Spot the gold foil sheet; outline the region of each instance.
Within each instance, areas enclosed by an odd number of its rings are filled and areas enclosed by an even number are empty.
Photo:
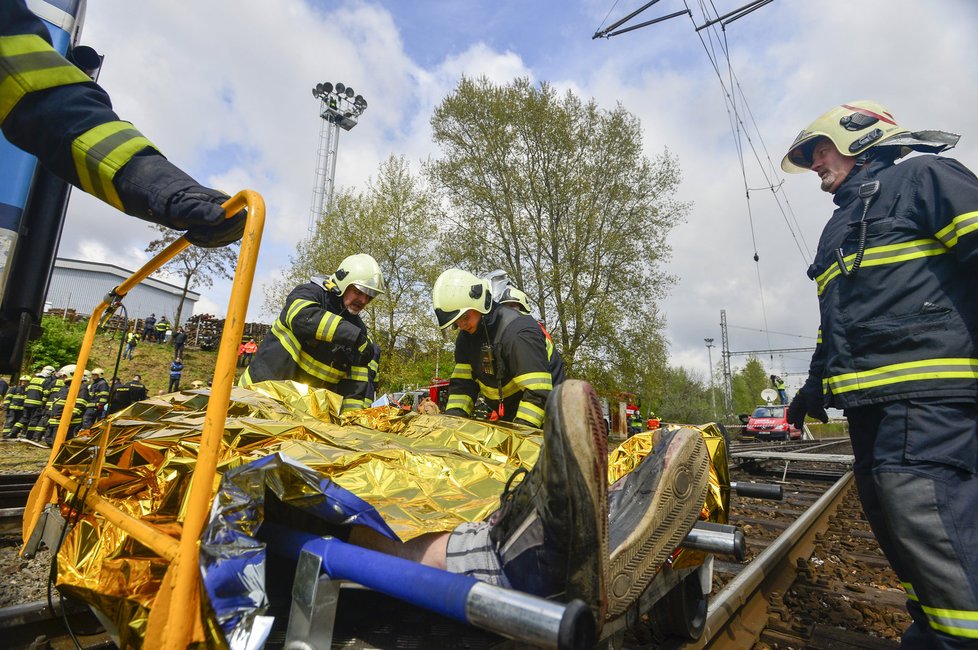
[[[518,467],[531,468],[538,458],[542,438],[540,430],[505,423],[465,420],[449,416],[408,413],[392,407],[370,408],[336,417],[340,396],[291,382],[262,382],[247,389],[233,388],[218,464],[219,474],[276,453],[313,470],[312,476],[327,479],[370,504],[402,542],[427,532],[450,531],[463,522],[482,520],[496,509],[505,481]],[[94,476],[96,493],[176,539],[179,534],[208,398],[208,390],[194,390],[159,397],[135,404],[94,427],[89,436],[69,441],[56,457],[55,467],[77,479]],[[59,555],[58,585],[96,606],[116,625],[123,645],[140,647],[149,609],[169,563],[124,533],[89,512],[70,529]],[[274,490],[284,502],[300,505],[324,500],[318,484],[306,473],[281,471],[270,475]],[[651,450],[654,431],[631,437],[609,455],[609,481],[628,473]],[[726,522],[728,482],[725,457],[712,468],[705,513],[714,521]],[[716,462],[724,452],[720,432],[708,427],[702,430]],[[58,490],[63,509],[72,504],[74,495]],[[217,627],[213,618],[207,618],[204,626],[214,634]],[[214,638],[208,645],[225,648],[224,639]],[[98,448],[105,446],[104,460],[98,461]],[[255,514],[251,526],[257,527],[261,515]]]

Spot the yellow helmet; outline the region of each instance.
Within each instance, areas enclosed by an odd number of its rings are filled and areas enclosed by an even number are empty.
[[[521,290],[509,285],[500,298],[499,302],[504,305],[517,306],[518,309],[525,314],[530,314],[531,310],[529,300],[526,294]]]
[[[104,373],[104,370],[101,368],[93,368],[91,372],[92,375],[97,375],[101,377]]]
[[[29,382],[31,379],[32,378],[28,375],[21,375],[19,379],[19,381],[24,381]]]
[[[472,309],[484,314],[489,313],[492,302],[492,296],[489,281],[457,268],[453,268],[445,271],[440,275],[433,286],[432,293],[433,304],[439,328],[444,330],[451,325],[468,310]]]
[[[367,254],[356,254],[345,258],[332,276],[328,279],[327,286],[330,281],[341,296],[351,284],[364,293],[373,298],[386,293],[386,286],[379,265],[373,257]]]
[[[782,161],[781,166],[784,171],[790,173],[800,173],[810,170],[814,147],[818,138],[823,137],[828,138],[842,155],[855,156],[866,150],[898,135],[909,133],[908,129],[901,127],[886,107],[874,101],[860,100],[837,106],[820,116],[805,129],[798,134]]]

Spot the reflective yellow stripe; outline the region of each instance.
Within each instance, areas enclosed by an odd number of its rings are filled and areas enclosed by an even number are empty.
[[[516,377],[511,381],[526,390],[544,390],[549,391],[553,389],[552,378],[550,372],[531,372]]]
[[[254,383],[251,379],[249,374],[250,364],[244,371],[240,377],[238,382],[238,386],[244,387],[248,387]]]
[[[374,372],[378,372],[379,370],[379,363],[375,360],[371,360],[368,364],[368,369]]]
[[[287,327],[291,329],[293,324],[293,321],[297,314],[305,307],[315,305],[313,301],[302,299],[296,299],[291,303],[289,304],[286,313],[286,319],[284,323]]]
[[[836,394],[904,382],[949,379],[978,379],[978,359],[962,358],[939,358],[893,364],[870,370],[843,374],[828,378],[823,381],[823,386]]]
[[[138,152],[147,147],[156,149],[153,144],[128,122],[114,121],[96,126],[76,138],[72,144],[72,156],[81,189],[123,211],[124,207],[113,184],[114,175]]]
[[[904,262],[910,260],[949,253],[948,247],[943,243],[935,239],[920,239],[913,241],[868,248],[864,252],[864,256],[861,264],[863,268]],[[819,296],[823,293],[828,284],[841,274],[838,264],[833,264],[825,271],[816,278]],[[845,256],[845,262],[847,266],[851,266],[856,257],[856,253]]]
[[[51,48],[49,44],[37,35],[28,34],[0,37],[0,60],[3,64],[0,68],[0,121],[5,120],[9,114],[21,99],[28,93],[55,87],[92,81],[89,77]]]
[[[364,400],[350,397],[347,397],[342,400],[341,405],[340,412],[344,413],[348,411],[365,408]]]
[[[293,360],[305,373],[329,383],[334,384],[345,378],[346,373],[331,366],[317,360],[302,349],[294,334],[282,324],[281,319],[277,319],[273,325],[272,332],[276,337]]]
[[[353,366],[350,370],[350,378],[355,381],[368,382],[368,368],[361,366]]]
[[[822,342],[822,330],[820,327],[817,332],[817,339],[816,337],[817,344],[821,344]]]
[[[949,225],[937,232],[936,236],[943,244],[949,248],[956,246],[960,237],[973,231],[978,230],[978,211],[972,211],[960,215],[954,218]]]
[[[555,347],[553,341],[548,337],[544,337],[546,338],[547,352],[547,357],[549,362],[552,358]]]
[[[917,597],[913,588],[912,584],[908,582],[901,582],[901,585],[904,589],[909,599],[914,601],[918,601]]]
[[[446,406],[446,410],[455,409],[460,409],[471,416],[474,403],[472,398],[470,396],[463,394],[454,394],[449,396]]]
[[[978,611],[960,610],[955,610],[922,606],[923,611],[927,614],[930,626],[933,628],[959,638],[978,639]]]
[[[539,427],[542,425],[545,413],[544,410],[531,403],[522,400],[519,405],[516,417],[530,423],[534,426]]]
[[[327,311],[321,320],[317,329],[316,338],[323,341],[331,342],[342,319],[341,317]]]
[[[458,363],[455,366],[451,375],[451,379],[459,379],[472,380],[472,368],[471,364]]]
[[[502,386],[501,394],[496,386],[491,386],[482,382],[481,380],[477,380],[481,393],[490,399],[497,400],[504,399],[522,391],[525,388],[513,380]]]

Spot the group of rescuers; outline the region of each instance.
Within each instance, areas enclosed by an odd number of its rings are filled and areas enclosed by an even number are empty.
[[[21,375],[16,385],[10,387],[3,398],[4,415],[2,438],[8,440],[22,438],[51,445],[61,420],[66,404],[70,383],[76,369],[76,365],[72,364],[56,369],[48,364],[32,375]],[[133,403],[147,398],[147,389],[138,373],[128,384],[113,378],[114,386],[110,387],[101,368],[83,371],[83,378],[73,409],[67,436],[70,440],[78,431],[88,429],[108,414],[122,409]]]
[[[814,171],[837,206],[822,233],[809,276],[816,283],[820,309],[820,333],[808,380],[791,401],[788,419],[799,425],[806,415],[824,420],[826,406],[844,409],[850,425],[857,489],[874,534],[905,588],[913,622],[904,634],[904,648],[972,648],[978,646],[978,295],[974,282],[978,253],[978,178],[958,161],[938,155],[921,155],[895,162],[912,151],[937,154],[954,145],[958,137],[938,131],[909,132],[878,102],[859,101],[837,106],[814,121],[793,142],[781,165],[788,172]],[[191,244],[213,248],[239,240],[245,227],[244,210],[227,218],[221,206],[228,195],[203,186],[168,161],[147,138],[113,112],[107,93],[49,46],[48,32],[21,0],[0,2],[0,125],[8,141],[33,154],[53,173],[132,216],[183,231]],[[602,530],[606,487],[593,480],[607,455],[567,443],[566,437],[594,427],[571,417],[570,402],[594,398],[586,382],[565,381],[562,360],[535,319],[494,302],[488,281],[454,268],[441,274],[432,290],[438,326],[459,328],[447,413],[468,416],[478,393],[488,396],[500,419],[545,427],[542,458],[518,487],[514,508],[525,515],[527,506],[549,525],[573,511],[598,513],[589,526],[563,528],[576,544],[587,531]],[[379,267],[370,256],[348,256],[327,280],[297,286],[241,380],[246,384],[267,379],[290,379],[340,392],[343,410],[364,406],[377,350],[358,314],[370,300],[386,291]],[[588,564],[609,561],[593,549],[601,535],[570,550],[548,532],[534,548],[581,556],[567,585],[586,573]],[[451,548],[442,540],[419,551],[421,562],[432,552],[451,565]],[[553,497],[572,509],[539,505]],[[503,553],[501,574],[511,575]]]

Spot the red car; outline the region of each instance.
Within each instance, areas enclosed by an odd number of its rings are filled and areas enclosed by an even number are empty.
[[[788,423],[786,419],[788,405],[766,405],[757,407],[748,419],[745,430],[745,435],[754,437],[759,440],[797,440],[802,438],[802,431]]]

